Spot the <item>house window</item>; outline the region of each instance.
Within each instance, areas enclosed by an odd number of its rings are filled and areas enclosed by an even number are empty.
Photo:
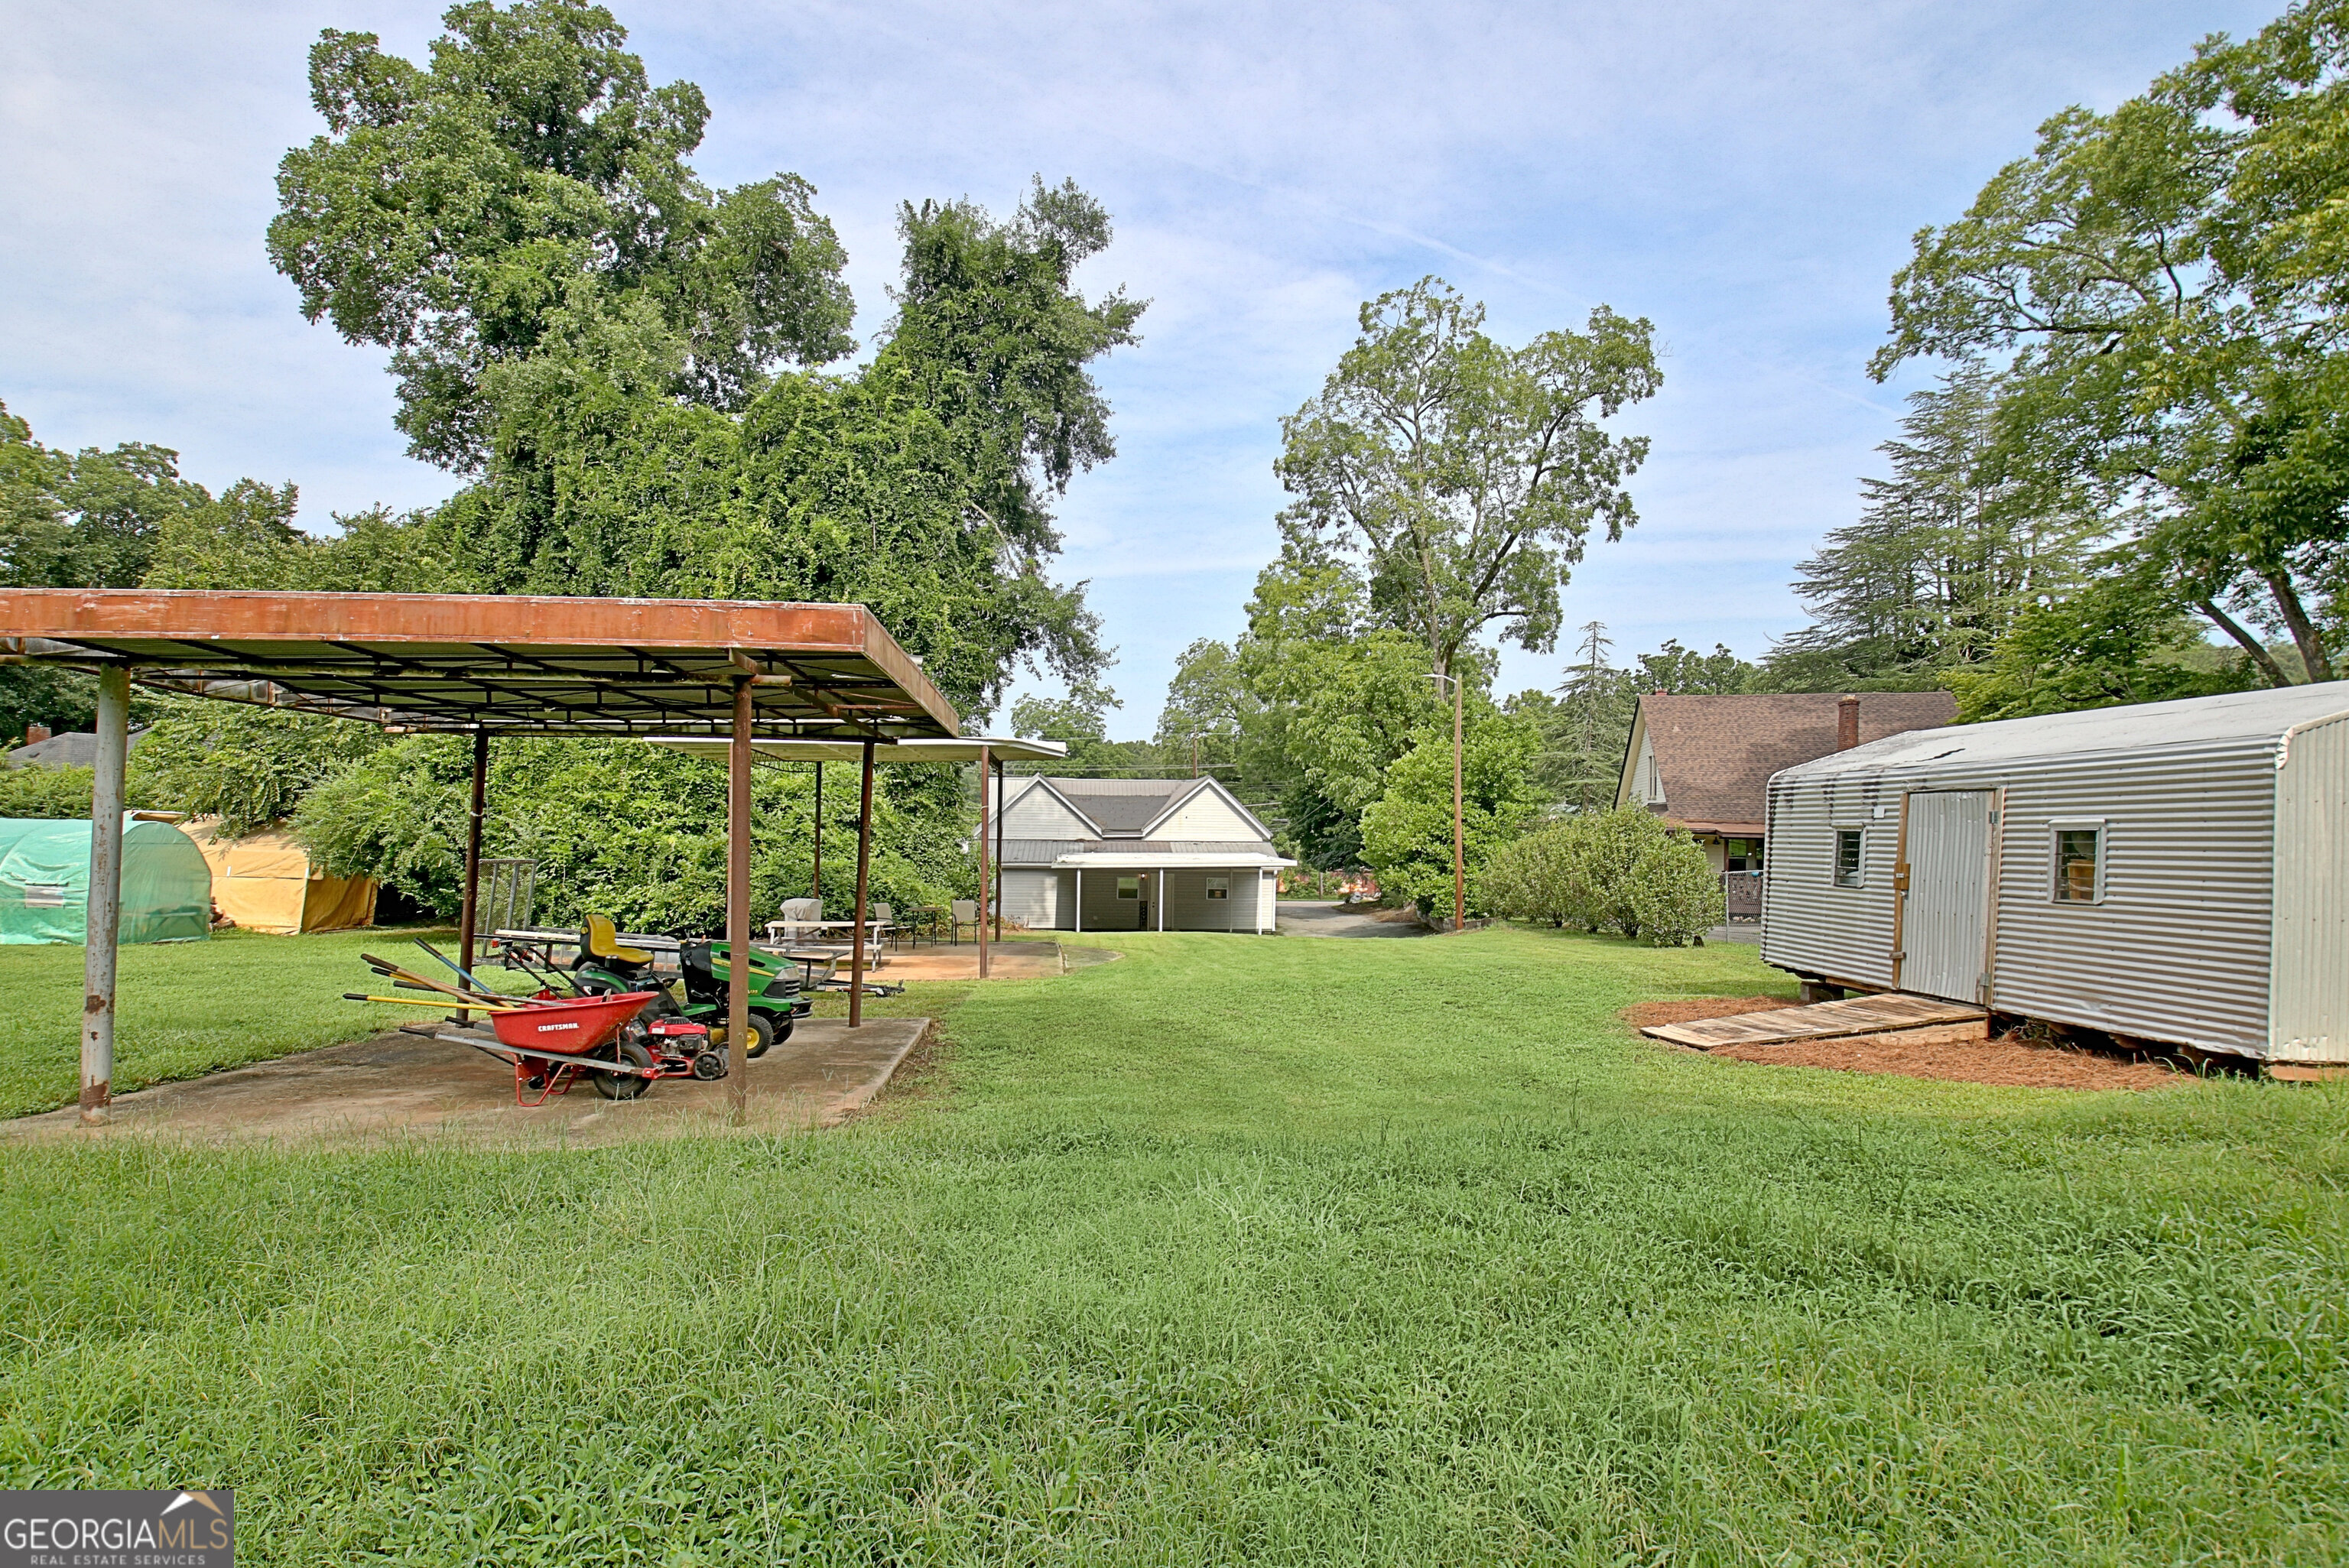
[[[2104,898],[2105,825],[2101,820],[2058,820],[2053,824],[2054,870],[2053,899],[2058,903],[2099,903]]]
[[[1142,879],[1138,876],[1122,876],[1117,879],[1117,897],[1121,900],[1139,900],[1141,896],[1141,886]]]
[[[1722,841],[1723,848],[1723,871],[1734,872],[1760,871],[1763,867],[1763,853],[1764,841],[1758,838],[1744,838],[1728,837]]]
[[[1838,887],[1857,888],[1862,885],[1864,829],[1841,829],[1837,830],[1834,869],[1834,883]]]
[[[1205,897],[1209,900],[1226,900],[1229,895],[1229,880],[1227,876],[1211,876],[1205,878]]]

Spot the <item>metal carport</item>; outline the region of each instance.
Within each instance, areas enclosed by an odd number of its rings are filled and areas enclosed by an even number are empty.
[[[389,732],[468,734],[474,741],[460,963],[471,967],[488,743],[496,735],[592,738],[666,735],[724,739],[730,767],[727,936],[739,954],[749,944],[749,829],[752,746],[760,734],[854,743],[865,779],[859,861],[870,860],[870,775],[875,747],[957,735],[959,718],[919,666],[862,605],[530,596],[57,589],[0,590],[0,661],[75,666],[97,673],[99,691],[80,1102],[84,1120],[103,1121],[110,1097],[124,767],[129,686],[375,723]],[[730,1096],[738,1116],[745,1104],[742,1046],[748,1028],[747,965],[735,965],[730,1010]],[[852,968],[850,1026],[861,1024],[862,944]],[[864,865],[860,864],[857,919],[864,917]]]

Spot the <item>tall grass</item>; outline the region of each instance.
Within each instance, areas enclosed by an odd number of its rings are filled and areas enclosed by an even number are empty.
[[[0,1486],[233,1484],[253,1563],[1270,1562],[1873,1563],[2329,1562],[2344,1555],[2344,1093],[2214,1082],[2127,1098],[1868,1078],[1672,1056],[1630,1040],[1612,1014],[1643,995],[1751,991],[1770,982],[1747,951],[1654,952],[1599,939],[1494,932],[1412,944],[1121,936],[1124,963],[970,992],[932,1090],[894,1115],[817,1137],[706,1139],[530,1155],[426,1141],[388,1149],[9,1148],[0,1192]]]

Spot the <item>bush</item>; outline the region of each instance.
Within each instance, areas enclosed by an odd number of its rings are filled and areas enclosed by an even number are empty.
[[[1704,851],[1684,833],[1674,832],[1643,851],[1632,867],[1630,880],[1630,899],[1637,932],[1655,946],[1680,946],[1692,941],[1701,944],[1704,932],[1725,920],[1725,894]]]
[[[1568,818],[1497,851],[1480,882],[1480,892],[1489,906],[1510,918],[1582,924],[1591,931],[1611,930],[1630,939],[1645,934],[1659,945],[1680,945],[1723,920],[1723,893],[1706,855],[1686,833],[1671,829],[1644,809],[1627,808]]]

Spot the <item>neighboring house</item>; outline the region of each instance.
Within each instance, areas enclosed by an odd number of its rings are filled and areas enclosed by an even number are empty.
[[[1616,804],[1645,806],[1704,845],[1715,872],[1760,872],[1764,864],[1767,783],[1776,771],[1861,744],[1916,729],[1950,726],[1956,718],[1954,696],[1947,692],[1904,693],[1702,696],[1642,696],[1629,739]]]
[[[1007,779],[1002,804],[1002,907],[1006,917],[1031,929],[1267,932],[1274,926],[1278,871],[1297,863],[1275,852],[1268,830],[1216,779],[1092,779],[1038,776]]]
[[[1898,989],[2059,1024],[2271,1060],[2349,1061],[2349,681],[1918,731],[1825,757],[1784,771],[1771,781],[1762,957],[1817,988]]]

